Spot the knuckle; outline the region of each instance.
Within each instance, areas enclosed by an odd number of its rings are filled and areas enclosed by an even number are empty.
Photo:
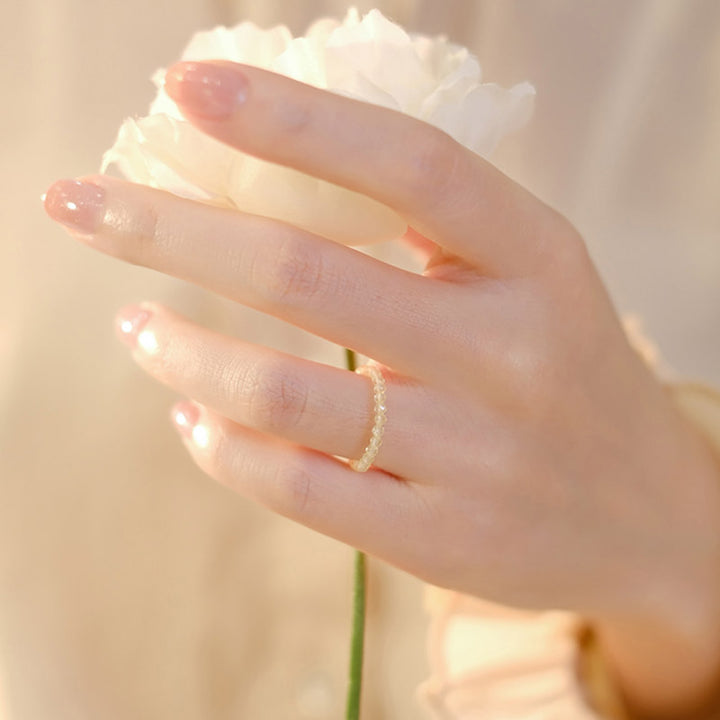
[[[246,378],[241,381],[247,388],[249,414],[253,426],[262,430],[277,432],[286,432],[299,424],[306,413],[308,394],[306,385],[280,365],[270,365],[261,369],[257,368]]]
[[[271,108],[277,131],[282,134],[286,134],[295,136],[304,132],[312,125],[313,113],[312,111],[313,105],[296,95],[284,98],[274,98]]]
[[[580,279],[584,282],[584,287],[589,287],[588,280],[595,275],[595,267],[586,244],[581,235],[568,223],[563,233],[559,237],[561,247],[556,255],[560,260],[560,264],[565,272],[565,277]]]
[[[416,137],[405,146],[412,149],[408,162],[407,187],[418,202],[432,201],[435,205],[444,198],[452,196],[462,154],[459,150],[457,143],[446,133],[432,126],[421,125]]]
[[[271,302],[284,305],[304,304],[317,299],[322,300],[329,286],[329,282],[323,267],[323,260],[319,251],[308,244],[297,239],[285,239],[277,248],[272,258],[268,258],[267,264],[263,271],[262,288]]]
[[[124,213],[119,212],[117,220],[121,226],[113,233],[113,255],[124,261],[134,265],[149,267],[153,266],[161,244],[162,228],[162,219],[160,211],[152,204],[147,204],[138,209],[132,218],[122,217]]]
[[[204,382],[206,378],[214,379],[215,371],[213,362],[209,360],[208,355],[194,337],[190,337],[174,329],[160,326],[159,328],[150,327],[148,340],[143,341],[141,331],[138,341],[144,344],[142,362],[148,372],[158,380],[172,387],[186,387],[188,383],[196,383],[199,379]]]
[[[162,229],[161,214],[155,206],[151,204],[145,207],[141,213],[139,213],[137,221],[138,225],[137,233],[138,239],[137,247],[138,255],[141,259],[147,256],[154,255],[160,243],[162,235]]]
[[[539,257],[544,261],[543,265],[560,278],[582,278],[583,283],[592,272],[593,264],[587,247],[583,238],[571,222],[555,210],[549,209],[544,215],[544,221],[538,228],[536,239]],[[561,289],[565,283],[560,283],[557,287]]]
[[[275,472],[274,484],[276,493],[275,502],[275,509],[283,515],[293,518],[307,518],[314,502],[314,478],[309,469],[299,462],[292,462],[281,466]]]

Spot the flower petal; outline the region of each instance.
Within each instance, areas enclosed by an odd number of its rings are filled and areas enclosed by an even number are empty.
[[[219,27],[194,35],[181,55],[183,60],[223,59],[260,66],[322,88],[413,115],[439,127],[476,152],[487,156],[502,136],[526,123],[532,109],[533,89],[527,82],[505,91],[496,85],[481,84],[481,69],[477,59],[465,49],[440,37],[411,36],[375,9],[363,17],[352,7],[342,23],[326,17],[315,22],[303,38],[294,38],[284,25],[264,30],[247,21],[232,28]],[[147,117],[124,122],[114,145],[103,157],[103,172],[111,165],[134,181],[166,189],[183,196],[234,206],[241,210],[279,219],[340,242],[358,244],[394,238],[405,232],[405,224],[395,212],[366,197],[294,171],[251,158],[201,133],[185,120],[176,105],[164,91],[164,70],[158,70],[152,78],[158,90]]]

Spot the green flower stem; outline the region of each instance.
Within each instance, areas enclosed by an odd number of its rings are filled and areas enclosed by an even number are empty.
[[[346,712],[346,720],[359,720],[360,714],[364,642],[366,599],[366,557],[361,551],[355,551],[352,630],[348,688]],[[345,349],[347,370],[356,371],[356,354],[351,350]]]
[[[357,360],[355,352],[345,347],[345,355],[346,365],[347,369],[353,372],[357,369]]]
[[[364,644],[365,613],[366,599],[366,559],[363,552],[355,551],[355,581],[353,603],[353,620],[347,701],[346,720],[359,720],[360,714]]]

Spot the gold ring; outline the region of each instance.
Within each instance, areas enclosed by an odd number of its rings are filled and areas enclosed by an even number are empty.
[[[352,460],[349,464],[352,469],[358,472],[365,472],[370,468],[378,453],[382,442],[386,419],[386,385],[384,377],[378,368],[373,365],[366,365],[357,369],[356,372],[367,376],[372,380],[373,386],[374,410],[373,424],[370,439],[361,457],[357,460]]]

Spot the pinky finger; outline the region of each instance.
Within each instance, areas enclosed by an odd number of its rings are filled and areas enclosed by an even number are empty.
[[[199,467],[218,482],[280,514],[331,537],[397,564],[404,566],[409,558],[398,557],[414,517],[413,508],[420,509],[416,492],[405,482],[379,471],[357,473],[335,458],[241,426],[196,403],[181,401],[173,407],[171,418],[187,449]]]

